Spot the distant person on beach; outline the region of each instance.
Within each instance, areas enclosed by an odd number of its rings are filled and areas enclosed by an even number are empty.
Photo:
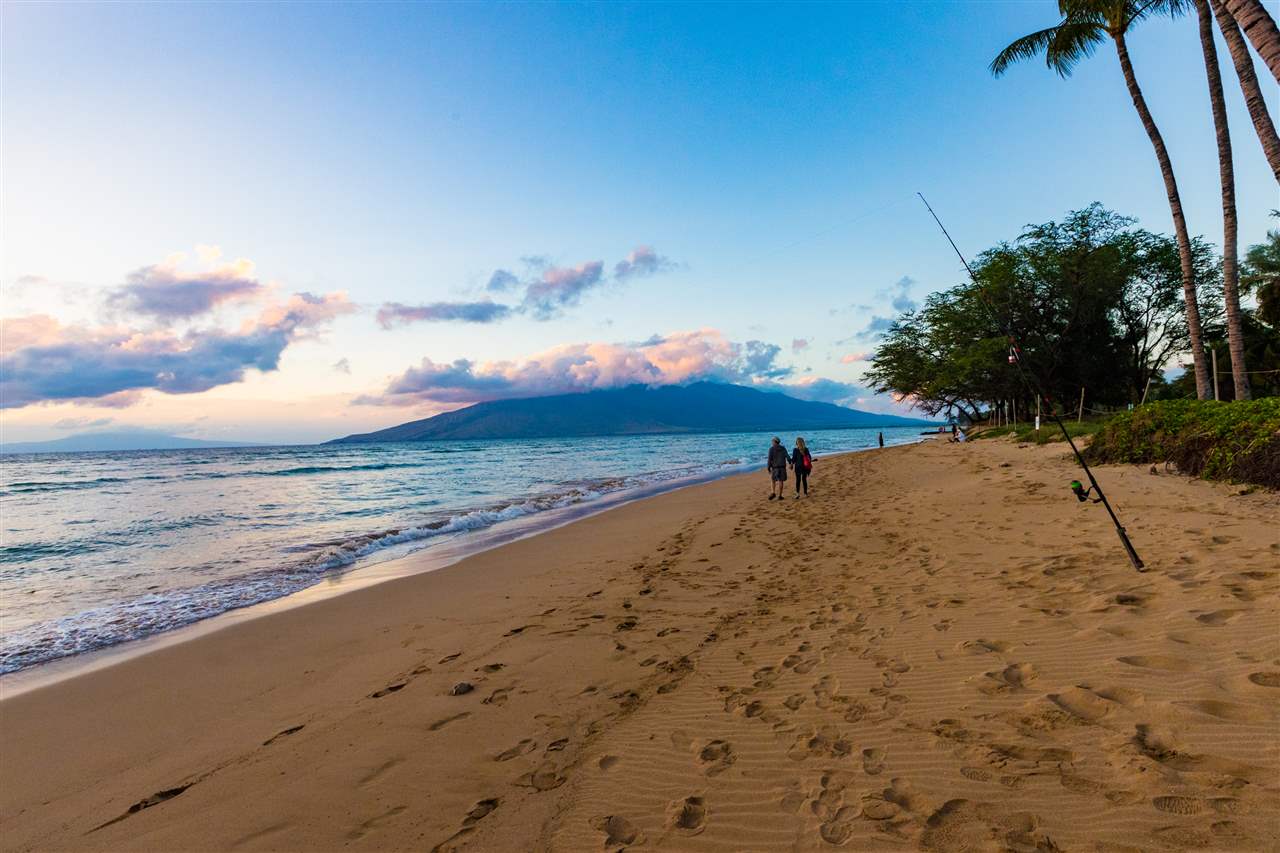
[[[787,468],[789,461],[788,455],[779,438],[774,436],[768,455],[767,465],[771,478],[771,491],[768,500],[782,499],[787,475]]]
[[[808,479],[812,464],[811,456],[802,437],[797,437],[790,461],[795,473],[796,500],[800,498],[803,485],[804,495],[808,496]]]
[[[879,431],[878,436],[878,441],[879,447],[884,448],[884,440],[883,433]]]

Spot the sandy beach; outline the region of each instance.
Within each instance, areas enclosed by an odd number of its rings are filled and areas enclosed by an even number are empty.
[[[0,703],[0,836],[4,850],[702,850],[1054,850],[1277,849],[1280,822],[1280,496],[1123,466],[1099,472],[1150,571],[1131,569],[1101,507],[1076,503],[1066,485],[1078,473],[1062,449],[992,441],[959,446],[938,442],[817,460],[808,501],[767,502],[765,474],[742,475],[649,499],[466,559],[447,569],[383,583],[206,634]]]

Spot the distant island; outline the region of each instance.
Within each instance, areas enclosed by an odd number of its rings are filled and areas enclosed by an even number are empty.
[[[89,432],[49,441],[0,443],[0,452],[5,454],[153,450],[215,448],[260,446],[251,442],[216,441],[186,438],[156,432],[132,431]]]
[[[638,385],[609,390],[487,402],[373,432],[346,436],[327,443],[359,443],[478,439],[571,437],[676,433],[815,430],[821,429],[912,426],[933,423],[922,420],[870,413],[827,403],[803,401],[778,392],[767,392],[732,384],[702,382],[681,386],[650,387]]]

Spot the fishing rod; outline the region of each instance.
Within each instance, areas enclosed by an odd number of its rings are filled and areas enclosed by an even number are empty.
[[[1053,399],[1043,388],[1029,368],[1024,368],[1021,350],[1009,324],[1001,321],[990,299],[976,277],[972,268],[935,212],[921,193],[917,193],[966,269],[981,298],[987,305],[997,323],[1005,333],[1009,344],[1009,362],[1015,366],[1023,383],[1036,399],[1041,400],[1046,404],[1049,418],[1058,426],[1090,483],[1087,489],[1077,480],[1071,480],[1070,488],[1080,503],[1090,499],[1090,494],[1097,494],[1091,502],[1102,503],[1107,511],[1130,561],[1137,571],[1144,573],[1146,569],[1101,487],[1056,411]]]

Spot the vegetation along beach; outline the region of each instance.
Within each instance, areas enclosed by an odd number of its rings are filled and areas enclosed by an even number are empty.
[[[1280,850],[1280,135],[1280,8],[1274,0],[870,0],[854,3],[12,3],[0,11],[0,852],[453,851],[906,851],[1020,853]]]

